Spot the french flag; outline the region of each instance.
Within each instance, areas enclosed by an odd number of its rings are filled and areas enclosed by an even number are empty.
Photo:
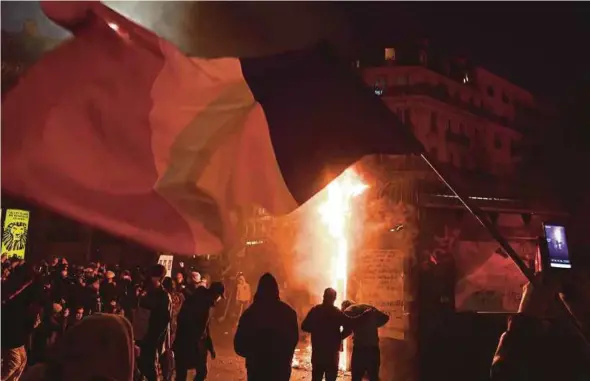
[[[77,220],[158,249],[184,254],[214,253],[232,245],[237,237],[230,218],[232,210],[243,206],[260,205],[276,216],[286,214],[300,206],[356,161],[369,154],[420,154],[424,148],[362,81],[350,66],[341,62],[327,44],[267,57],[206,59],[186,56],[176,46],[125,18],[99,2],[42,2],[46,16],[72,31],[74,36],[46,55],[30,69],[4,99],[2,110],[2,186],[5,191],[28,199]]]

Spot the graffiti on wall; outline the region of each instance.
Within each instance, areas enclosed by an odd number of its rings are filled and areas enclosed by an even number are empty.
[[[473,236],[473,226],[476,222],[470,217],[459,219],[450,212],[443,212],[432,214],[423,221],[421,226],[420,253],[421,268],[429,282],[438,281],[451,286],[439,292],[453,295],[441,295],[440,299],[454,299],[454,306],[457,311],[503,312],[516,312],[522,295],[522,286],[526,283],[526,279],[497,243],[484,235]],[[510,244],[526,263],[532,264],[536,250],[535,240],[509,240]],[[434,270],[445,268],[441,276],[441,271]],[[437,279],[431,279],[434,275]]]

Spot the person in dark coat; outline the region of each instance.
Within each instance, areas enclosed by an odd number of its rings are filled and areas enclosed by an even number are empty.
[[[214,360],[216,355],[210,334],[209,325],[211,308],[224,296],[224,285],[220,282],[213,282],[210,288],[201,287],[196,289],[184,302],[177,317],[177,328],[175,340],[173,346],[176,362],[176,381],[186,381],[188,369],[196,369],[195,381],[205,381],[208,372],[207,365],[207,357],[209,352]]]
[[[380,355],[378,329],[386,324],[389,320],[389,316],[373,306],[366,304],[357,304],[348,300],[342,301],[342,309],[346,316],[351,318],[358,319],[355,323],[353,329],[353,347],[351,359],[351,381],[361,381],[367,373],[369,381],[379,381]]]
[[[100,287],[100,294],[104,305],[109,305],[113,301],[118,301],[117,288],[117,284],[115,281],[115,273],[112,271],[106,271],[105,278]]]
[[[326,381],[336,381],[338,373],[339,357],[342,344],[342,341],[352,333],[351,324],[351,319],[347,318],[342,311],[334,305],[338,293],[333,288],[327,288],[324,292],[322,304],[314,306],[309,312],[302,323],[302,330],[311,334],[312,352],[312,381],[321,381],[325,377]]]
[[[2,317],[1,321],[2,337],[1,343],[2,355],[1,380],[19,380],[27,364],[27,353],[26,348],[33,330],[39,323],[39,317],[41,309],[37,299],[38,291],[38,285],[33,282],[33,271],[27,264],[16,269],[7,282],[11,283],[2,286]]]
[[[94,277],[87,280],[86,293],[85,300],[84,304],[85,310],[88,314],[99,313],[103,311],[104,304],[102,298],[100,294],[100,280],[98,277]]]
[[[71,280],[68,276],[69,274],[69,269],[67,264],[60,264],[57,268],[54,278],[52,290],[52,301],[64,304],[63,303],[70,299],[70,295],[72,290],[73,284]]]
[[[576,318],[586,337],[590,337],[590,277],[575,270],[568,270],[567,278],[560,281],[554,276],[545,278],[543,273],[537,273],[535,287],[530,284],[525,285],[518,313],[509,317],[507,330],[501,335],[496,352],[493,358],[490,374],[490,381],[517,381],[524,380],[547,381],[552,380],[567,381],[590,380],[590,347],[573,330],[560,309],[556,307],[555,295],[558,291],[567,302],[571,312]]]
[[[135,292],[130,272],[126,270],[121,273],[121,277],[117,282],[117,295],[119,303],[124,312],[125,317],[131,322],[133,321],[133,312],[136,305],[136,301]]]
[[[161,353],[168,333],[171,316],[171,303],[169,294],[162,288],[162,281],[166,274],[166,270],[164,266],[157,264],[150,269],[150,276],[147,293],[139,300],[139,305],[149,312],[147,330],[142,336],[136,339],[140,348],[140,356],[138,360],[138,366],[143,376],[149,381],[157,381],[157,373],[155,367],[157,354]]]
[[[298,324],[295,310],[279,299],[279,288],[276,280],[270,273],[266,273],[259,280],[257,291],[254,297],[254,301],[244,312],[239,321],[237,330],[234,339],[234,349],[238,355],[245,358],[248,377],[248,381],[262,381],[266,380],[281,381],[286,381],[290,380],[292,360],[298,340]]]

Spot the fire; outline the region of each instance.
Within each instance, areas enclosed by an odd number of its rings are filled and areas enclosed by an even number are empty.
[[[329,276],[331,287],[337,291],[338,297],[335,305],[340,306],[341,302],[346,298],[347,292],[349,241],[348,237],[349,233],[349,225],[351,214],[351,202],[353,198],[363,193],[368,187],[353,169],[347,169],[344,173],[328,185],[326,198],[321,204],[318,209],[322,222],[331,238],[330,242],[326,248],[326,252],[332,254],[332,263]],[[343,351],[340,358],[340,362],[339,366],[341,370],[347,370],[348,347],[345,341]]]

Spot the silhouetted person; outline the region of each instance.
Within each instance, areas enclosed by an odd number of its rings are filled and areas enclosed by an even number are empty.
[[[352,333],[350,326],[350,320],[334,304],[338,293],[333,288],[327,288],[324,292],[322,304],[316,305],[311,309],[302,323],[301,327],[303,331],[311,333],[312,351],[312,381],[321,381],[325,377],[326,381],[336,381],[338,373],[339,357],[342,341]]]
[[[542,272],[535,274],[536,282],[534,287],[530,284],[525,285],[518,313],[509,317],[506,331],[501,335],[497,349],[493,359],[490,375],[490,381],[517,381],[524,380],[547,381],[553,380],[566,381],[590,380],[590,349],[585,342],[578,337],[555,304],[555,296],[558,291],[568,303],[569,310],[581,324],[581,328],[587,338],[590,334],[590,277],[582,271],[568,270],[568,276],[561,278],[548,276]]]
[[[176,381],[186,381],[188,369],[196,369],[195,381],[205,381],[208,372],[207,365],[208,352],[214,360],[216,356],[209,329],[209,324],[211,308],[224,296],[224,285],[220,282],[213,282],[210,288],[200,287],[195,289],[193,293],[184,301],[177,318],[177,328],[175,341],[173,346],[176,362]]]
[[[298,325],[296,312],[288,305],[280,300],[279,289],[276,279],[270,274],[266,273],[260,278],[254,300],[251,306],[245,310],[239,321],[238,327],[234,339],[234,349],[238,355],[245,358],[248,377],[248,381],[286,381],[290,380],[292,359],[298,340]]]
[[[2,334],[1,346],[2,350],[1,380],[19,380],[27,364],[27,353],[25,348],[33,331],[39,320],[40,308],[36,302],[37,292],[37,285],[33,283],[33,270],[26,264],[16,269],[7,282],[11,283],[2,286],[2,297],[3,301],[1,310],[2,314],[1,322]]]
[[[355,318],[363,315],[362,319],[358,319],[355,323],[353,329],[353,349],[351,359],[351,381],[361,381],[366,374],[368,377],[369,381],[379,381],[380,355],[378,328],[386,324],[389,320],[389,316],[372,306],[365,304],[354,304],[354,302],[346,300],[342,304],[342,309],[347,317]]]
[[[147,293],[140,299],[139,304],[141,307],[149,311],[149,315],[147,327],[147,332],[137,340],[140,348],[140,356],[138,360],[138,366],[143,376],[149,381],[156,381],[157,375],[155,367],[156,357],[158,353],[160,353],[167,335],[171,316],[171,303],[169,294],[163,288],[161,283],[166,274],[166,270],[164,266],[160,265],[155,265],[150,270],[150,276]]]

